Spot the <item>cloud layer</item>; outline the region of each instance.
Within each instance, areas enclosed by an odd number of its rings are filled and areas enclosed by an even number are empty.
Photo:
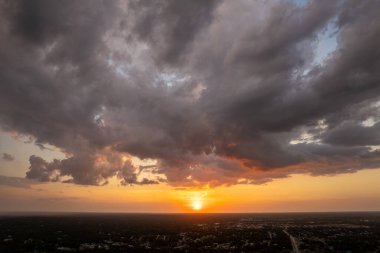
[[[45,161],[42,157],[31,156],[27,178],[43,181],[60,181],[79,184],[104,185],[114,176],[123,184],[147,184],[164,182],[178,186],[227,185],[241,183],[263,183],[295,173],[317,175],[345,173],[367,168],[378,168],[380,164],[380,151],[375,148],[380,142],[379,128],[380,104],[380,18],[378,14],[380,3],[368,0],[331,1],[327,0],[310,1],[303,7],[291,1],[138,1],[56,1],[45,0],[23,1],[5,1],[0,2],[0,126],[5,130],[33,136],[38,144],[49,144],[57,147],[68,155],[64,160]],[[337,48],[320,64],[315,64],[319,34],[325,32],[328,26],[334,26],[333,36],[337,37]],[[156,166],[136,167],[130,159],[134,157],[157,160]]]

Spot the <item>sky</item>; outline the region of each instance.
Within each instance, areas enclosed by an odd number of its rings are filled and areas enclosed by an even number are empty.
[[[205,0],[108,0],[58,1],[44,0],[14,1],[0,0],[0,204],[0,212],[25,211],[114,212],[249,212],[380,211],[380,47],[380,2],[368,0],[239,0],[233,1]]]

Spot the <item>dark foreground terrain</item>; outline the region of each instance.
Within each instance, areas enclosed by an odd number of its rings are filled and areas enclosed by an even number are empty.
[[[287,214],[184,214],[180,215],[128,214],[64,214],[4,215],[0,216],[0,253],[15,252],[380,252],[380,213],[289,213]]]

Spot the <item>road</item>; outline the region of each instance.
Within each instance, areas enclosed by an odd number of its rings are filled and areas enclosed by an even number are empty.
[[[298,243],[297,239],[292,236],[291,234],[286,231],[286,229],[284,229],[283,232],[287,235],[288,235],[291,241],[293,252],[294,253],[300,253],[300,251],[298,247]]]

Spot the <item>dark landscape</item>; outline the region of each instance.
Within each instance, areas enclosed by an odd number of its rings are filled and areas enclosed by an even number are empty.
[[[365,213],[293,213],[259,214],[88,214],[71,213],[67,214],[7,214],[0,217],[0,252],[4,253],[19,252],[380,252],[380,212],[367,212]]]

